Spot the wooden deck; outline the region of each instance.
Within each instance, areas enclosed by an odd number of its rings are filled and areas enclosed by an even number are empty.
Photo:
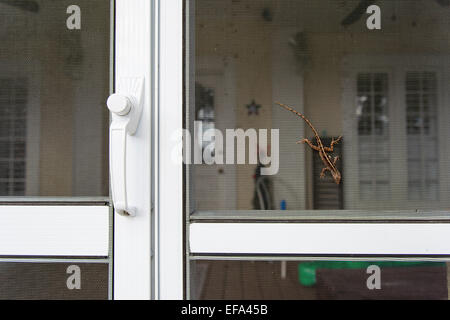
[[[200,299],[211,299],[248,300],[252,299],[263,300],[268,300],[293,299],[297,300],[308,299],[316,299],[316,289],[302,286],[298,281],[297,276],[297,262],[287,262],[287,267],[286,278],[282,280],[281,273],[281,262],[269,262],[229,261],[209,261],[207,262],[197,262],[199,267],[203,265],[203,271],[206,272],[202,284],[202,288],[198,289]]]
[[[448,291],[450,272],[448,267],[409,267],[400,269],[390,268],[384,268],[382,275],[383,290],[375,291],[368,290],[366,286],[367,275],[365,270],[346,270],[320,269],[317,273],[317,284],[312,287],[307,287],[300,284],[298,278],[298,262],[286,262],[286,276],[283,280],[281,273],[281,262],[221,261],[198,261],[193,264],[192,299],[221,300],[296,300],[337,299],[448,299]]]

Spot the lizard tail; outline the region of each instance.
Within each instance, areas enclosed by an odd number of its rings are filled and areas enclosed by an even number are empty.
[[[304,115],[292,108],[286,105],[279,102],[274,102],[283,108],[295,114],[303,119],[308,125],[311,128],[317,138],[319,135],[318,133],[311,123]]]

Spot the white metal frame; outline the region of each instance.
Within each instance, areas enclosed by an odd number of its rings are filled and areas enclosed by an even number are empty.
[[[450,232],[450,223],[439,224],[425,223],[193,223],[190,227],[190,250],[192,254],[213,255],[221,254],[244,255],[392,255],[450,255],[450,244],[448,240]]]
[[[121,78],[134,77],[144,78],[144,106],[139,126],[134,136],[129,137],[127,149],[127,169],[130,183],[127,187],[128,200],[136,209],[136,216],[132,217],[114,214],[114,299],[148,299],[152,298],[151,279],[153,270],[152,263],[151,230],[152,226],[151,209],[151,120],[151,107],[153,103],[152,87],[153,83],[153,75],[151,69],[153,53],[153,37],[154,9],[152,1],[142,0],[117,0],[115,10],[116,14],[115,27],[115,80],[117,85]]]
[[[183,0],[156,0],[158,20],[158,31],[157,36],[159,47],[157,51],[158,83],[155,93],[157,94],[157,119],[158,123],[155,132],[156,150],[156,195],[155,208],[156,212],[155,253],[155,299],[183,299],[183,291],[184,249],[183,242],[183,170],[182,161],[174,162],[172,158],[173,153],[181,154],[182,144],[173,138],[174,132],[178,132],[182,129],[183,111]]]

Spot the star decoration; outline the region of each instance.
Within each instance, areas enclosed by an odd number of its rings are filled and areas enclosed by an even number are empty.
[[[259,108],[261,108],[261,105],[257,104],[256,103],[254,99],[253,99],[251,103],[247,105],[246,106],[248,110],[248,115],[253,115],[251,114],[259,115]]]

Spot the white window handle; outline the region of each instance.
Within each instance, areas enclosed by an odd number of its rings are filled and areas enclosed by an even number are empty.
[[[132,216],[136,216],[136,208],[129,204],[127,192],[127,140],[136,133],[142,112],[143,94],[143,78],[126,78],[118,81],[117,89],[117,93],[111,95],[107,101],[107,105],[112,115],[112,121],[110,125],[110,147],[109,151],[110,163],[110,175],[113,205],[116,212],[121,215]]]

